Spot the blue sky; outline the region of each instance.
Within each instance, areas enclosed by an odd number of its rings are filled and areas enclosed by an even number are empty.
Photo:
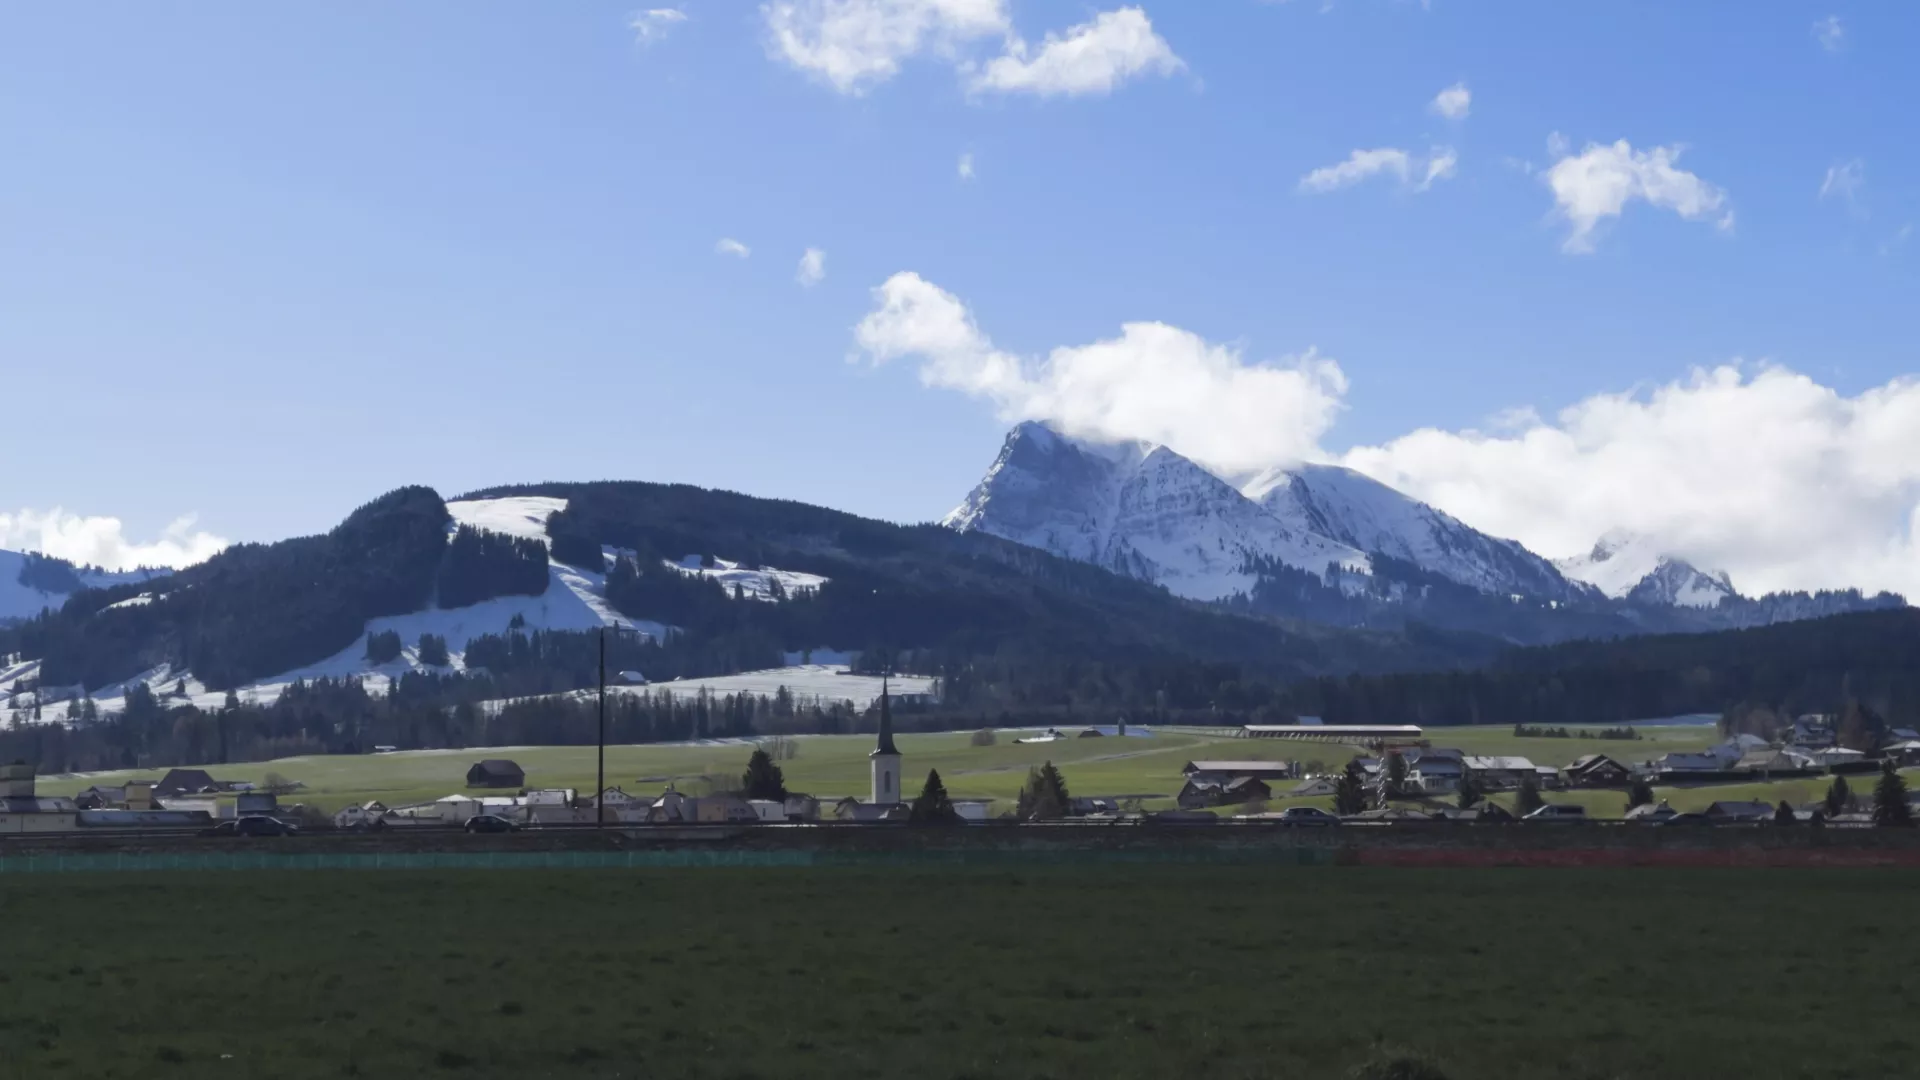
[[[1039,366],[1050,349],[1116,339],[1124,323],[1160,322],[1231,351],[1234,365],[1293,364],[1310,348],[1339,366],[1321,420],[1298,433],[1311,455],[1351,461],[1488,528],[1561,549],[1638,509],[1627,503],[1559,509],[1540,492],[1602,484],[1580,469],[1510,492],[1486,474],[1512,470],[1463,433],[1531,408],[1550,436],[1575,426],[1558,415],[1600,394],[1636,393],[1641,410],[1582,443],[1633,438],[1666,388],[1685,399],[1697,369],[1744,361],[1736,398],[1753,401],[1765,363],[1792,371],[1809,404],[1750,415],[1729,404],[1724,445],[1830,422],[1810,455],[1896,453],[1875,435],[1902,416],[1920,313],[1920,159],[1909,111],[1920,95],[1920,7],[1785,3],[1141,2],[1152,39],[1108,82],[1037,62],[1046,45],[1123,8],[1045,0],[800,0],[788,6],[686,0],[658,19],[623,4],[462,2],[381,7],[223,3],[10,5],[0,11],[0,356],[16,422],[0,426],[0,514],[30,511],[117,516],[137,540],[189,512],[220,538],[267,539],[328,527],[355,504],[407,481],[454,491],[517,480],[620,478],[681,481],[804,500],[901,521],[937,518],[980,476],[1011,416],[1007,397],[924,385],[925,351],[903,346],[876,365],[855,335],[883,283],[906,271],[962,305],[994,349]],[[1583,253],[1546,170],[1622,139],[1633,169],[1665,147],[1686,181],[1598,220]],[[826,61],[832,18],[933,19],[917,42],[865,59],[898,71],[838,86]],[[1914,477],[1903,473],[1850,495],[1896,569],[1910,564]],[[1747,477],[1719,470],[1633,525],[1734,563],[1764,556],[1687,530],[1687,506]],[[1408,180],[1388,170],[1331,191],[1302,188],[1312,171],[1379,148],[1407,152]],[[1436,474],[1402,437],[1426,427],[1475,460]],[[1774,498],[1833,484],[1789,464]],[[1435,95],[1459,83],[1471,94],[1464,117],[1439,115]],[[804,286],[795,274],[806,249],[824,252],[824,278]],[[989,65],[1005,55],[1033,64],[994,84]],[[782,25],[819,50],[799,57],[777,44]],[[1898,395],[1895,412],[1861,415],[1873,393]],[[1655,470],[1667,441],[1625,457]],[[1452,171],[1419,189],[1443,147]]]

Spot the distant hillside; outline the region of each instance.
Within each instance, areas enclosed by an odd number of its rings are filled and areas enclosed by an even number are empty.
[[[1507,723],[1599,727],[1628,720],[1728,710],[1747,704],[1789,712],[1837,712],[1856,700],[1892,722],[1920,723],[1920,610],[1905,608],[1850,614],[1714,633],[1656,635],[1518,649],[1504,653],[1483,670],[1381,675],[1371,678],[1306,680],[1280,691],[1279,700],[1288,708],[1325,716],[1331,722],[1402,722],[1429,725]]]

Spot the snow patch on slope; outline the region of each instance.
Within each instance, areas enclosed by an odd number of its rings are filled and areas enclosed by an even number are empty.
[[[772,601],[782,596],[792,597],[801,591],[817,590],[830,580],[823,576],[768,567],[752,568],[724,559],[714,558],[710,567],[700,555],[688,555],[678,562],[663,560],[665,565],[685,575],[718,581],[731,597],[737,588],[742,598]]]

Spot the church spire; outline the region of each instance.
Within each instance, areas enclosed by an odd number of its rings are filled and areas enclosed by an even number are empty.
[[[883,687],[880,702],[880,714],[877,744],[873,755],[899,755],[894,742],[891,716],[888,677],[883,674]]]

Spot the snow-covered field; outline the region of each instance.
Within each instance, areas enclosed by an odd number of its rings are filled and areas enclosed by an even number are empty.
[[[803,572],[781,570],[769,567],[751,568],[723,559],[714,558],[712,566],[706,566],[701,556],[690,554],[677,563],[667,561],[668,565],[684,574],[719,581],[731,596],[737,589],[742,597],[770,601],[781,595],[792,596],[800,591],[817,589],[827,582],[828,578]],[[780,587],[777,594],[774,588],[776,584]]]
[[[678,697],[693,697],[704,691],[717,695],[745,693],[772,698],[783,686],[802,705],[848,702],[856,709],[864,709],[879,698],[883,682],[881,677],[851,674],[837,665],[813,664],[638,686],[609,687],[610,692],[633,693],[668,692]],[[894,695],[920,695],[934,693],[935,679],[923,676],[895,675],[887,682]]]

